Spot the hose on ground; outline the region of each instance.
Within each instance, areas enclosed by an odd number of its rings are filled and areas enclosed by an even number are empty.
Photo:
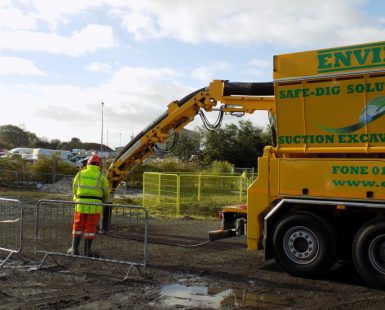
[[[178,244],[165,242],[161,241],[151,240],[147,240],[147,243],[151,243],[155,244],[171,246],[179,247],[190,248],[202,246],[211,242],[213,241],[209,240],[196,244]],[[103,235],[109,236],[114,238],[123,239],[128,239],[137,241],[144,242],[144,240],[133,238],[128,237],[126,236],[116,235],[108,233]]]

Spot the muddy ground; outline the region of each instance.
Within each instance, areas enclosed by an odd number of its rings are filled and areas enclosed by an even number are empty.
[[[263,262],[262,253],[247,251],[245,237],[215,241],[205,245],[188,248],[157,244],[151,242],[161,242],[188,245],[198,244],[207,240],[207,231],[219,228],[218,220],[174,219],[160,219],[150,218],[149,229],[148,260],[143,277],[136,269],[132,270],[128,279],[123,281],[128,266],[122,265],[62,257],[56,258],[61,265],[54,267],[48,266],[35,271],[38,261],[32,253],[31,245],[27,245],[24,254],[28,264],[22,264],[16,256],[9,262],[8,267],[0,269],[0,309],[241,309],[384,309],[385,293],[366,286],[350,264],[338,264],[330,274],[326,274],[322,279],[304,279],[291,276],[282,271],[273,260]]]

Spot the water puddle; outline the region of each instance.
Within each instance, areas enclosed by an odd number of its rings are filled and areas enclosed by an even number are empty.
[[[179,284],[172,284],[163,287],[160,292],[160,297],[149,305],[156,307],[185,307],[210,309],[232,309],[236,307],[245,307],[272,308],[276,309],[283,308],[290,306],[287,302],[281,300],[275,296],[262,294],[248,293],[231,289],[225,289],[213,288],[202,286],[187,286]]]

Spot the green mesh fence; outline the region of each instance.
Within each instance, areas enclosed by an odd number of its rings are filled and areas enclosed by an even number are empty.
[[[177,174],[170,174],[156,173],[146,172],[143,176],[143,207],[151,210],[155,208],[158,212],[166,214],[173,214],[175,215],[179,213],[179,199],[178,192],[179,184],[179,179]]]
[[[244,174],[240,175],[199,174],[175,174],[153,173],[144,173],[143,182],[143,206],[151,210],[156,210],[163,214],[209,216],[215,216],[217,212],[224,206],[229,205],[245,203],[247,188],[253,179]]]

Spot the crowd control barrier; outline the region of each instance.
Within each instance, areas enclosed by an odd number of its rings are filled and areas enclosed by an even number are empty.
[[[0,267],[3,267],[6,263],[13,255],[17,255],[24,260],[21,256],[20,253],[22,249],[23,241],[23,206],[19,200],[12,199],[0,198],[0,251],[5,252],[6,256],[5,258],[0,260]]]
[[[87,253],[87,242],[85,240],[89,234],[87,232],[81,236],[81,240],[79,248],[79,253],[73,254],[66,253],[72,243],[72,227],[74,215],[75,203],[71,201],[49,200],[41,200],[37,203],[36,212],[35,247],[35,252],[43,254],[44,256],[40,263],[39,268],[43,265],[47,258],[50,257],[59,265],[54,256],[62,256],[124,264],[130,266],[124,279],[128,278],[131,271],[134,266],[142,276],[143,274],[141,270],[146,268],[147,254],[147,235],[148,217],[146,209],[140,206],[116,205],[93,203],[82,204],[83,208],[91,210],[96,207],[103,208],[111,208],[110,224],[107,231],[102,232],[99,224],[96,230],[96,234],[95,238],[92,242],[92,250],[93,254]]]
[[[191,215],[208,216],[215,216],[222,207],[229,205],[233,205],[246,203],[247,197],[247,188],[254,180],[255,175],[240,174],[236,175],[230,174],[187,174],[148,172],[143,173],[143,207],[155,209],[164,214],[173,215],[177,216],[182,215],[187,216]]]

